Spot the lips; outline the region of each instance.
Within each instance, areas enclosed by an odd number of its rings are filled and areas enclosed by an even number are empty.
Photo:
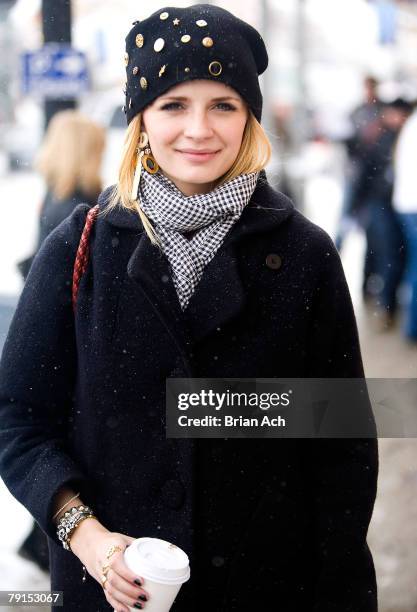
[[[196,150],[186,149],[184,150],[180,150],[178,151],[182,153],[195,154],[213,154],[219,152],[215,150]]]
[[[219,151],[219,150],[215,151],[209,150],[195,150],[187,149],[185,150],[177,150],[177,152],[181,154],[184,158],[191,162],[195,162],[199,163],[208,161],[214,158]]]

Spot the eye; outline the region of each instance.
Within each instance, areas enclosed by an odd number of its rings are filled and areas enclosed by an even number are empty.
[[[161,108],[161,110],[177,110],[178,107],[181,107],[181,104],[177,102],[173,102],[165,104]]]
[[[233,111],[237,109],[232,105],[228,103],[223,102],[217,104],[217,107],[223,107],[222,110],[225,111]]]

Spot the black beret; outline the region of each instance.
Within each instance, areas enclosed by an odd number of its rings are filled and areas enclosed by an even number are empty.
[[[133,26],[126,38],[126,49],[125,60],[127,77],[125,111],[128,125],[136,114],[173,86],[186,81],[198,79],[207,79],[221,82],[235,89],[247,103],[260,122],[262,113],[262,96],[259,84],[258,76],[266,70],[268,63],[268,56],[263,39],[257,30],[228,11],[216,6],[205,4],[197,4],[186,8],[167,7],[159,10],[143,21],[134,22]]]

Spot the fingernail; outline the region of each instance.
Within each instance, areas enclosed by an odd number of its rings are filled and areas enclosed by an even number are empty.
[[[147,601],[147,597],[143,594],[142,594],[137,598],[140,599],[143,601]]]
[[[135,579],[134,582],[136,585],[141,586],[142,586],[142,582],[138,579]]]
[[[138,609],[142,609],[144,607],[139,603],[135,603],[134,606],[134,608]]]

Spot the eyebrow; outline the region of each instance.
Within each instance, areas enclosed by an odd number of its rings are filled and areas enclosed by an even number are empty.
[[[163,100],[170,100],[183,101],[187,101],[190,99],[189,98],[182,96],[162,96],[158,99]],[[215,102],[227,100],[234,100],[240,103],[240,99],[232,96],[222,96],[220,97],[213,98],[212,97],[211,102]]]

